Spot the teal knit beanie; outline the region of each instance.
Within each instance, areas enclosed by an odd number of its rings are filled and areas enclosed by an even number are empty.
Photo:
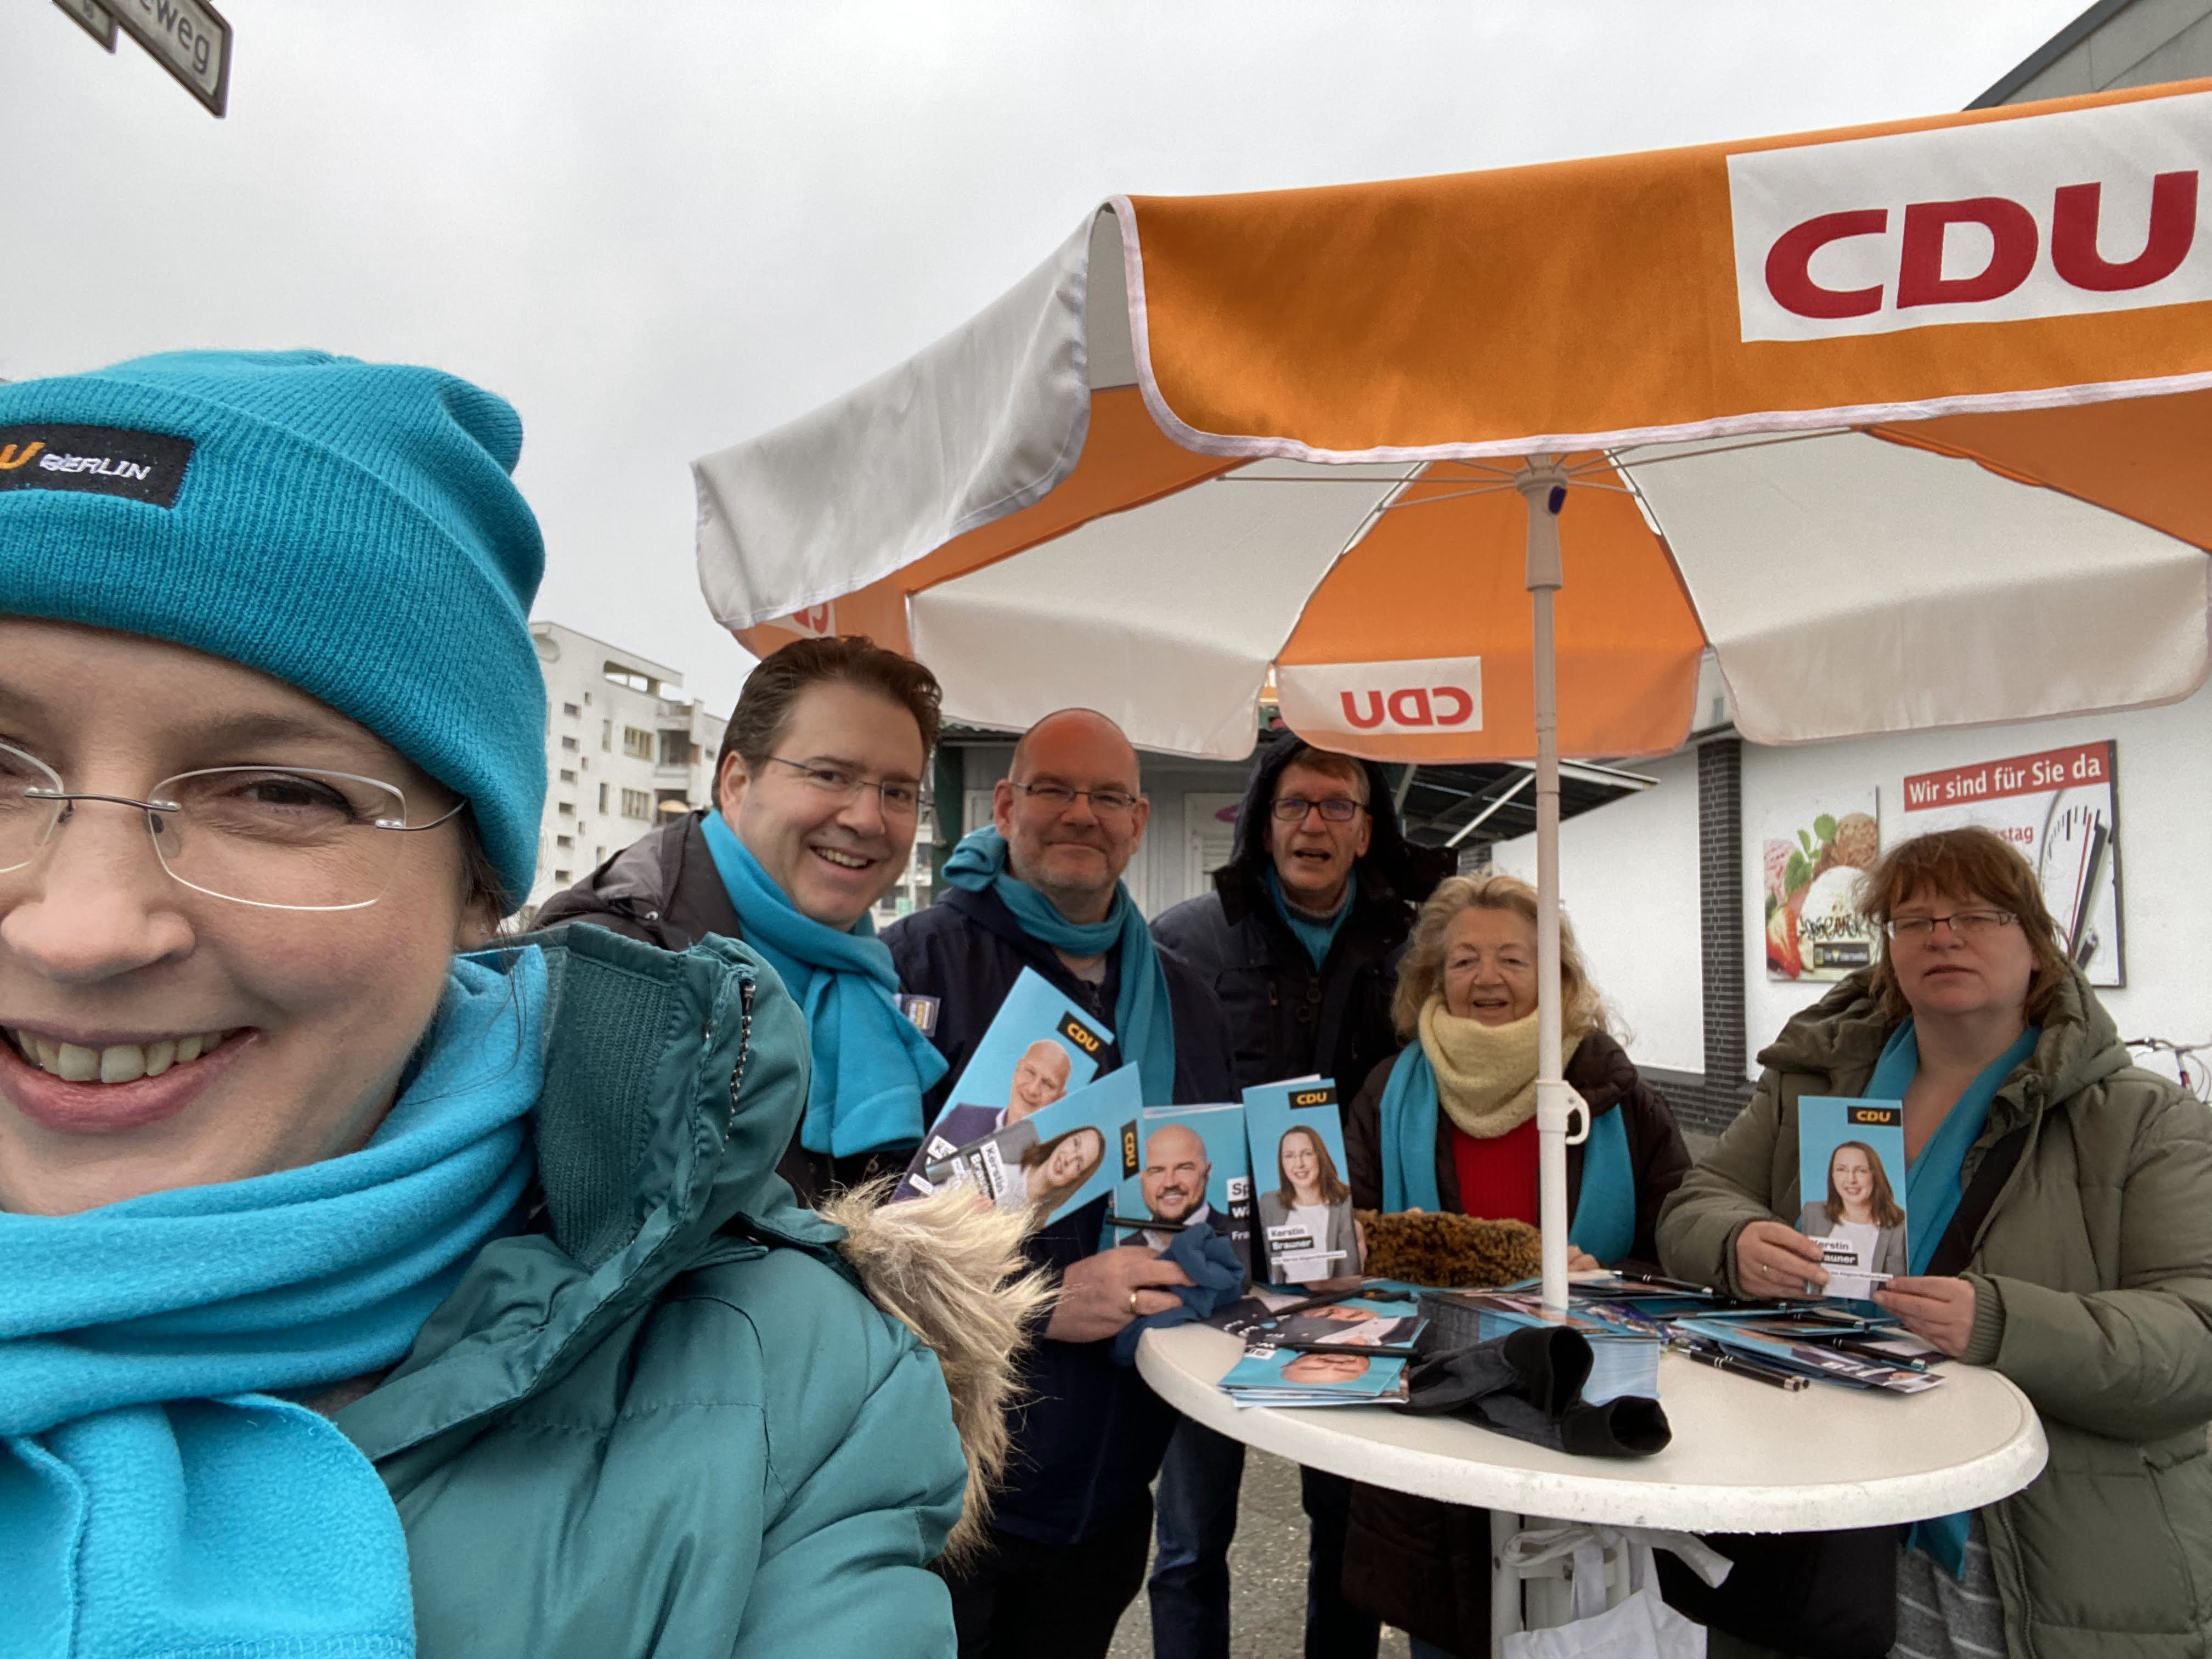
[[[485,851],[517,900],[532,886],[544,787],[544,690],[526,620],[544,568],[538,523],[509,477],[521,447],[520,420],[503,399],[442,372],[307,352],[204,352],[149,356],[90,374],[0,385],[0,612],[95,625],[180,644],[270,673],[356,720],[469,801]]]

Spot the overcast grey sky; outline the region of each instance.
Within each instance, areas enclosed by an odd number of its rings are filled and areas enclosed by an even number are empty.
[[[185,345],[301,346],[438,364],[501,391],[520,407],[528,434],[519,477],[546,528],[549,569],[537,611],[667,662],[720,710],[731,706],[748,659],[707,617],[694,575],[690,459],[775,425],[879,371],[952,326],[1030,269],[1109,193],[1230,191],[1468,169],[1917,115],[1960,107],[2068,21],[2087,0],[977,0],[959,3],[685,0],[624,5],[538,0],[222,0],[237,37],[228,118],[213,120],[127,39],[111,59],[47,0],[0,0],[0,377],[25,378]]]

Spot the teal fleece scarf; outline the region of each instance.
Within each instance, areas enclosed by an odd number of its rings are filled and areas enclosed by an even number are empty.
[[[1295,911],[1285,895],[1277,870],[1271,864],[1267,873],[1267,886],[1279,914],[1294,935],[1305,948],[1317,969],[1324,965],[1334,941],[1352,912],[1358,893],[1358,870],[1352,871],[1344,897],[1337,910],[1325,921],[1315,921]]]
[[[2029,1026],[2014,1045],[1978,1074],[1909,1165],[1907,1180],[1908,1266],[1912,1275],[1923,1274],[1963,1196],[1961,1178],[1964,1158],[1981,1134],[1996,1094],[2010,1074],[2033,1054],[2041,1035],[2039,1027]],[[1920,1067],[1914,1021],[1908,1018],[1889,1038],[1861,1098],[1901,1101]],[[1960,1512],[1911,1523],[1905,1547],[1919,1550],[1960,1580],[1964,1580],[1970,1512]]]
[[[1123,1061],[1138,1066],[1146,1105],[1174,1104],[1175,1037],[1168,988],[1149,929],[1125,886],[1117,883],[1112,908],[1099,924],[1069,922],[1042,893],[1014,878],[1006,868],[1007,844],[995,828],[988,826],[968,835],[957,845],[944,867],[946,881],[968,891],[995,893],[1030,936],[1050,948],[1078,956],[1096,956],[1118,950],[1119,988],[1114,1019],[1117,1047]]]
[[[276,1395],[307,1395],[396,1364],[478,1249],[513,1213],[533,1166],[524,1119],[542,1092],[544,957],[530,949],[507,971],[458,960],[412,1081],[366,1147],[343,1158],[234,1182],[172,1189],[59,1218],[0,1213],[0,1650],[40,1659],[403,1659],[415,1651],[406,1544],[398,1516],[375,1469],[331,1422]]]
[[[923,1134],[922,1095],[945,1074],[947,1062],[897,1006],[898,981],[889,948],[876,937],[866,915],[842,933],[802,914],[718,811],[707,814],[702,825],[708,849],[750,945],[775,969],[805,1017],[812,1061],[808,1100],[799,1137],[807,1151],[841,1158],[888,1148],[912,1148]]]
[[[1434,1073],[1419,1040],[1403,1048],[1395,1063],[1379,1109],[1386,1213],[1417,1207],[1432,1212],[1442,1207],[1435,1167],[1439,1105]],[[1595,1116],[1584,1149],[1580,1190],[1569,1231],[1569,1243],[1609,1267],[1626,1257],[1634,1245],[1636,1218],[1635,1180],[1621,1107]]]

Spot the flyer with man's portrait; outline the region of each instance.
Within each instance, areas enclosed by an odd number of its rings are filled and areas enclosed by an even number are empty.
[[[1251,1204],[1243,1108],[1239,1103],[1146,1108],[1125,1125],[1121,1140],[1121,1179],[1114,1212],[1125,1222],[1162,1224],[1107,1229],[1102,1248],[1139,1242],[1164,1249],[1182,1229],[1202,1221],[1232,1244],[1251,1276]]]
[[[891,1198],[922,1197],[934,1189],[927,1174],[929,1166],[1062,1100],[1092,1080],[1114,1035],[1032,969],[1024,968],[946,1097],[946,1103],[928,1131]]]

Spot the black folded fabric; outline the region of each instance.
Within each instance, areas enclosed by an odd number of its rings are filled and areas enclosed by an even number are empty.
[[[1670,1443],[1671,1429],[1657,1401],[1626,1395],[1594,1406],[1579,1398],[1593,1364],[1589,1345],[1582,1334],[1566,1328],[1527,1328],[1487,1341],[1427,1353],[1413,1362],[1407,1373],[1407,1409],[1419,1414],[1454,1414],[1503,1433],[1577,1455],[1634,1456],[1655,1454]]]

